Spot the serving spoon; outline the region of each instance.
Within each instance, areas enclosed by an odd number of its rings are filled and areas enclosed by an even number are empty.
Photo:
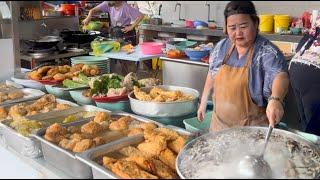
[[[249,178],[261,178],[265,179],[266,178],[268,179],[272,177],[272,172],[270,166],[266,160],[264,158],[265,151],[273,129],[273,127],[269,125],[269,126],[266,137],[265,138],[264,146],[261,154],[259,155],[248,155],[243,158],[239,163],[239,173]]]

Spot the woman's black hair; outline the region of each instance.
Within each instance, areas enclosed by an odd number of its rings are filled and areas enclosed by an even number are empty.
[[[230,1],[226,6],[224,11],[225,23],[224,33],[227,34],[226,29],[227,22],[227,18],[232,15],[239,14],[248,14],[254,23],[255,23],[259,24],[259,20],[260,21],[255,8],[254,4],[250,1]]]

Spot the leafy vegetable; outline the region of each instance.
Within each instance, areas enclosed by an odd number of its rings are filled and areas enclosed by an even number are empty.
[[[68,79],[67,79],[63,81],[63,86],[69,88],[75,88],[82,87],[86,86],[86,84],[82,84]]]

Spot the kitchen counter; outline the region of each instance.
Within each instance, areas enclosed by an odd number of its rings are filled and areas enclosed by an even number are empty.
[[[141,30],[145,30],[163,32],[176,33],[187,34],[196,35],[211,36],[226,37],[226,36],[223,32],[222,28],[219,28],[215,30],[207,29],[185,28],[187,27],[174,27],[166,25],[155,25],[147,24],[143,24],[139,26]],[[261,35],[265,37],[271,41],[277,41],[294,42],[296,43],[300,41],[300,39],[304,36],[300,35],[288,35],[272,34],[260,33]]]

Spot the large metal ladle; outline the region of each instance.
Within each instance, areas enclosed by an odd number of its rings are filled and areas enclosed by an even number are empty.
[[[273,129],[273,127],[269,125],[268,131],[265,140],[264,147],[261,154],[259,155],[248,155],[244,157],[244,159],[239,162],[239,173],[244,176],[248,178],[259,178],[268,179],[272,178],[272,172],[269,164],[265,161],[264,156],[265,151],[271,134]]]

